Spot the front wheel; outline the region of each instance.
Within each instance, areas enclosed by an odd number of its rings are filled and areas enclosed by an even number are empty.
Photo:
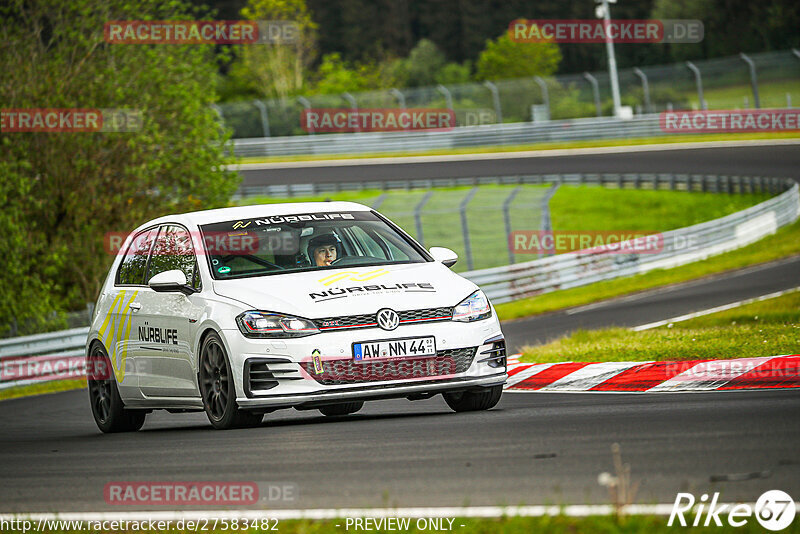
[[[468,391],[443,394],[444,399],[450,408],[457,412],[487,410],[496,406],[500,399],[503,391],[503,385],[498,385],[487,388],[483,391]]]
[[[214,428],[219,429],[225,429],[251,427],[259,425],[263,418],[263,414],[244,411],[237,406],[234,382],[227,356],[221,340],[216,333],[210,333],[203,342],[200,355],[200,363],[199,384],[204,408],[208,418]]]
[[[349,402],[324,406],[320,407],[319,409],[322,414],[326,416],[342,416],[357,412],[363,407],[364,403],[363,401],[359,401],[355,402]]]
[[[126,410],[119,394],[110,360],[106,351],[100,343],[95,343],[91,348],[87,363],[87,380],[90,402],[93,416],[98,427],[103,433],[129,432],[138,431],[144,424],[147,412],[143,410]]]

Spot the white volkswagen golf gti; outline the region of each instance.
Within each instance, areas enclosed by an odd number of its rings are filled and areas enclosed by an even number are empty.
[[[127,237],[102,287],[86,346],[90,404],[97,426],[104,432],[135,431],[143,426],[146,415],[156,408],[172,412],[205,411],[213,427],[222,429],[258,425],[264,414],[281,408],[316,409],[331,417],[357,412],[366,400],[391,398],[426,399],[441,393],[454,411],[486,410],[498,404],[507,375],[505,342],[494,309],[478,286],[448,269],[458,260],[455,252],[444,248],[425,249],[391,221],[367,206],[345,201],[247,206],[212,210],[163,217],[144,224]]]

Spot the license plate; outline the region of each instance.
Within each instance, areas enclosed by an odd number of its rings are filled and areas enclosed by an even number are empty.
[[[392,340],[384,340],[355,343],[353,345],[353,354],[355,363],[362,363],[379,360],[388,360],[406,358],[414,358],[431,357],[436,355],[435,339],[432,335],[427,337],[411,338]]]

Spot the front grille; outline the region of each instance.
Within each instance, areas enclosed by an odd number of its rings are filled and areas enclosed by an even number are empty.
[[[337,331],[375,327],[377,326],[376,317],[376,313],[366,314],[314,319],[314,322],[321,331]],[[427,322],[449,321],[452,318],[453,308],[449,307],[414,310],[402,311],[397,312],[400,320],[400,325]]]
[[[493,368],[506,367],[507,363],[506,356],[507,358],[505,340],[502,338],[489,340],[484,343],[491,343],[491,348],[481,351],[479,355],[478,363],[485,363]]]
[[[264,391],[277,386],[278,382],[270,371],[266,362],[252,362],[249,367],[246,378],[246,381],[251,391]]]
[[[245,392],[248,397],[251,397],[253,393],[263,392],[278,386],[281,381],[303,380],[303,378],[299,375],[299,371],[291,361],[274,358],[252,358],[245,361],[244,376]]]
[[[401,380],[457,374],[465,372],[471,365],[476,353],[477,347],[454,349],[438,351],[434,358],[381,361],[365,363],[357,363],[352,359],[322,361],[323,373],[317,374],[314,369],[313,362],[305,362],[300,364],[318,383],[330,386],[379,381]]]

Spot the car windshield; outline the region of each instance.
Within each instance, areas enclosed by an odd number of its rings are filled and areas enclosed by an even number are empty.
[[[422,250],[373,212],[355,211],[346,212],[305,213],[220,222],[200,226],[203,244],[214,278],[218,280],[353,266],[364,266],[423,262],[428,261]]]

